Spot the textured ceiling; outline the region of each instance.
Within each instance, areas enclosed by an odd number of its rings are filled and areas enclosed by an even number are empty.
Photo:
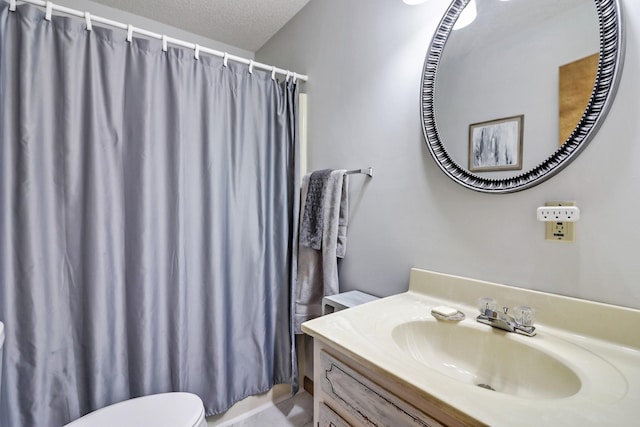
[[[166,24],[221,42],[253,52],[258,50],[303,7],[307,4],[309,0],[93,0],[99,3],[151,19]]]

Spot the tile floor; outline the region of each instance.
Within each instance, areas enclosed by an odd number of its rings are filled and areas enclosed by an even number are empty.
[[[231,427],[313,427],[313,397],[308,393],[303,391],[292,397],[276,405],[243,420],[228,426]]]

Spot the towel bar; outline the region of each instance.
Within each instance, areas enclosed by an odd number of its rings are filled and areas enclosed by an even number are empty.
[[[372,178],[373,176],[373,168],[371,167],[366,168],[368,169],[361,169],[349,170],[344,173],[348,175],[355,174],[364,174]]]

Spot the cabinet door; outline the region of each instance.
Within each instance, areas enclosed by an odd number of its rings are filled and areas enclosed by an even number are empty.
[[[359,425],[366,426],[423,427],[443,427],[440,423],[416,408],[408,404],[343,363],[324,352],[320,352],[320,359],[322,368],[321,383],[321,389],[325,393],[352,417],[357,420]]]
[[[319,410],[319,427],[352,427],[338,415],[330,408],[323,403],[320,403]]]

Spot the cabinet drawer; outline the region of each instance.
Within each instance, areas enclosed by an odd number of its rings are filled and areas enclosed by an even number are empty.
[[[442,427],[442,425],[416,408],[401,400],[327,353],[323,351],[320,353],[321,369],[321,390],[357,420],[359,425],[380,427],[384,426],[403,427]]]
[[[323,403],[320,403],[319,408],[319,427],[352,427],[338,415],[330,408]]]

